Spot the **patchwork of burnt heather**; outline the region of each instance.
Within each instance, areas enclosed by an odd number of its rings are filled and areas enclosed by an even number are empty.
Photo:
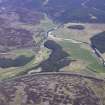
[[[10,50],[22,48],[33,48],[34,46],[34,50],[37,46],[36,43],[33,38],[33,34],[34,35],[36,34],[32,32],[36,30],[34,29],[27,29],[28,26],[30,28],[31,26],[35,27],[36,25],[40,24],[40,21],[45,18],[44,17],[43,13],[41,11],[42,1],[38,0],[32,1],[34,0],[10,0],[12,1],[6,0],[4,0],[0,2],[0,38],[0,52],[6,52]],[[40,29],[36,31],[39,31],[40,33]],[[40,47],[39,45],[38,47]]]
[[[33,47],[34,45],[34,41],[32,35],[32,33],[31,32],[24,29],[20,29],[10,28],[1,28],[0,31],[0,45],[3,46],[4,46],[5,50],[7,48],[8,50],[11,46],[11,48],[16,48],[14,49],[18,48],[22,48]]]
[[[57,73],[59,74],[39,74],[20,77],[16,79],[8,81],[6,81],[0,84],[0,105],[40,105],[104,105],[105,103],[105,88],[104,90],[105,85],[105,81],[89,77],[73,74],[63,74]]]
[[[44,5],[45,0],[3,0],[0,3],[0,50],[5,52],[12,48],[12,49],[21,48],[27,48],[32,47],[34,46],[33,39],[33,34],[32,32],[25,29],[18,28],[12,27],[14,22],[15,26],[19,26],[16,24],[34,25],[39,24],[41,19],[43,19],[43,14],[45,13],[51,19],[55,22],[59,23],[76,22],[81,22],[100,23],[105,23],[105,8],[104,3],[105,5],[105,0],[102,0],[98,2],[97,0],[88,0],[86,3],[86,0],[50,0],[45,4]],[[0,82],[0,105],[39,105],[93,105],[105,105],[105,81],[93,78],[86,77],[78,75],[68,74],[52,74],[46,75],[42,74],[42,75],[38,74],[40,75],[32,75],[20,77],[16,79],[13,80]],[[42,67],[42,71],[58,71],[65,66],[70,65],[68,64],[72,61],[68,58],[69,55],[58,45],[55,42],[47,41],[44,46],[52,50],[52,52],[47,60],[44,61],[39,64],[39,67]],[[102,53],[104,52],[104,48],[102,48]]]
[[[33,11],[44,13],[46,13],[50,18],[56,22],[64,23],[71,22],[80,22],[101,23],[105,23],[105,8],[104,3],[105,5],[105,0],[98,1],[96,0],[77,0],[48,0],[48,2],[44,0],[21,0],[11,0],[11,3],[9,0],[5,0],[0,3],[1,8],[5,7],[6,8],[1,11],[12,11],[19,10],[19,12],[15,12],[19,14],[20,14],[21,19],[23,22],[30,23],[34,22],[33,18],[34,19],[35,19],[33,14],[35,13]],[[24,8],[24,11],[22,15],[21,16],[21,12]],[[22,16],[24,14],[26,15],[23,20]],[[29,12],[24,12],[28,10]],[[38,21],[40,19],[39,17]]]
[[[19,16],[19,21],[23,23],[28,24],[35,25],[40,24],[40,20],[43,19],[44,19],[44,17],[42,13],[37,11],[31,11],[27,9],[18,9],[15,11]]]
[[[0,2],[0,27],[1,27],[0,31],[5,31],[9,29],[10,29],[9,31],[13,30],[15,31],[14,36],[17,34],[17,31],[20,32],[20,29],[13,29],[12,24],[18,25],[17,24],[18,22],[18,24],[35,25],[40,24],[40,22],[43,18],[44,20],[44,14],[47,14],[48,17],[56,22],[64,23],[69,22],[91,22],[95,23],[99,22],[100,23],[104,23],[105,21],[105,13],[102,11],[105,9],[103,5],[105,2],[104,0],[100,1],[100,3],[95,0],[88,0],[87,2],[83,0],[78,0],[80,1],[74,0],[56,0],[49,0],[46,4],[44,0],[21,0],[11,0],[11,3],[9,0],[5,0]],[[20,36],[19,36],[13,41],[8,43],[9,40],[8,41],[6,37],[7,42],[3,39],[1,37],[2,41],[0,41],[0,45],[4,44],[7,45],[7,44],[10,46],[11,44],[17,47],[17,41],[18,43],[18,47],[21,47],[28,46],[28,47],[33,46],[33,40],[31,35],[29,34],[32,32],[27,32],[29,31],[25,32],[24,41],[22,38],[22,42],[18,42],[17,39],[20,40]],[[92,20],[89,14],[90,14],[97,18]],[[10,33],[6,32],[9,34],[4,35],[5,33],[2,35],[8,37]],[[29,45],[24,44],[25,40],[26,40],[28,44]],[[18,34],[23,34],[23,32]],[[26,39],[27,37],[27,40]],[[23,46],[22,45],[23,43]],[[7,47],[8,49],[8,46]]]

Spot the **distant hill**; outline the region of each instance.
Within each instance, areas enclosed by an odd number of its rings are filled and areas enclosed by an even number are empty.
[[[50,1],[46,4],[45,9],[45,10],[50,17],[54,20],[58,22],[85,22],[100,23],[105,23],[105,0],[99,0],[101,1],[97,0],[48,0]]]
[[[101,1],[97,0],[10,0],[12,1],[8,0],[3,0],[0,4],[2,9],[5,8],[8,10],[12,11],[16,10],[17,12],[18,10],[21,11],[21,10],[18,9],[22,9],[22,8],[26,9],[30,11],[39,11],[43,13],[45,13],[51,18],[55,21],[58,22],[84,22],[101,23],[105,23],[105,0],[99,0]]]

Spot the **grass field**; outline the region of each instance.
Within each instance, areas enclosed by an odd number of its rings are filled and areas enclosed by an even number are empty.
[[[70,54],[70,57],[72,57],[72,59],[83,61],[85,64],[86,65],[81,65],[81,67],[86,66],[85,68],[93,71],[98,73],[103,72],[105,72],[105,67],[102,67],[104,66],[100,63],[99,59],[94,55],[96,54],[94,54],[90,51],[81,47],[81,44],[74,44],[70,42],[64,41],[62,41],[58,43],[63,47],[63,48],[66,52]],[[80,67],[79,69],[81,69]]]
[[[67,23],[69,24],[65,24],[64,27],[61,27],[52,33],[54,34],[58,37],[65,38],[69,38],[81,41],[90,43],[90,38],[97,34],[101,33],[101,32],[105,31],[105,24],[94,24],[84,23],[86,24],[80,23]],[[67,27],[72,26],[73,25],[80,25],[84,27],[84,29],[83,30],[75,29],[71,29]]]

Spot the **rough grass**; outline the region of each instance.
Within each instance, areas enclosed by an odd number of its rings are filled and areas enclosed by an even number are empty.
[[[36,67],[34,66],[36,66],[42,61],[48,58],[49,54],[49,50],[45,48],[43,48],[38,54],[37,53],[35,57],[33,54],[33,52],[28,53],[30,52],[28,50],[27,52],[23,50],[22,52],[22,50],[18,51],[20,50],[14,52],[18,55],[24,55],[25,53],[25,56],[29,56],[30,55],[31,56],[32,54],[33,58],[30,62],[23,66],[19,67],[14,67],[3,69],[1,67],[0,72],[0,80],[11,78],[16,76],[26,74],[31,70],[33,70],[31,69]]]
[[[99,33],[105,31],[105,24],[94,24],[84,23],[86,24],[80,23],[67,23],[69,24],[65,24],[64,27],[60,27],[60,28],[53,32],[53,34],[57,35],[57,37],[66,38],[71,39],[69,38],[73,39],[85,42],[90,42],[90,38]],[[85,29],[83,30],[72,29],[66,28],[71,25],[83,25]]]
[[[77,59],[81,60],[88,63],[86,64],[89,65],[85,67],[93,71],[98,73],[103,72],[105,72],[105,67],[102,67],[104,66],[100,63],[99,59],[94,55],[96,54],[94,54],[90,51],[86,49],[82,48],[80,44],[74,44],[70,42],[64,41],[60,41],[62,42],[59,42],[62,47],[69,53],[72,58],[73,59]]]

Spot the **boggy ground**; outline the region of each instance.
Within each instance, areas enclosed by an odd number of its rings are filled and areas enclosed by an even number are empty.
[[[0,105],[105,105],[105,81],[91,77],[87,77],[80,75],[75,74],[55,73],[57,74],[51,73],[53,74],[48,73],[46,74],[37,74],[21,77],[19,77],[13,80],[6,81],[0,84]]]

